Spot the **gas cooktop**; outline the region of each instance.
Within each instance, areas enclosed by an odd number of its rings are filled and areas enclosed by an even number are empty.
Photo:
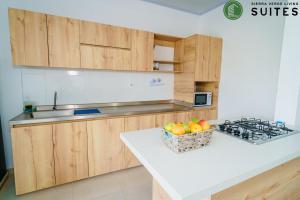
[[[284,137],[295,134],[300,132],[287,128],[283,122],[276,122],[264,121],[260,119],[250,118],[242,118],[241,120],[231,121],[227,120],[223,123],[218,125],[218,130],[224,133],[240,139],[254,144],[260,144]]]

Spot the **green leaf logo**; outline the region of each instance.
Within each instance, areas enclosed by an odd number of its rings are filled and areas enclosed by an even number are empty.
[[[224,6],[223,10],[225,17],[231,20],[235,20],[240,18],[242,15],[243,11],[243,7],[241,3],[235,0],[231,0],[227,2]]]

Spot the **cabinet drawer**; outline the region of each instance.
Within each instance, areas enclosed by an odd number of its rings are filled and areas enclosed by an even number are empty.
[[[97,45],[101,46],[112,47],[130,49],[131,47],[131,30],[126,28],[118,27],[110,25],[84,21],[81,21],[80,26],[80,43],[85,44]]]
[[[114,70],[131,70],[131,55],[130,51],[131,50],[106,47],[97,46],[89,45],[81,45],[80,49],[81,53],[81,68],[103,69]]]

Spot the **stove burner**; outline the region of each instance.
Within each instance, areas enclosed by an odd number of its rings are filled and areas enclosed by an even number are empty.
[[[255,144],[259,144],[272,140],[293,134],[295,133],[295,131],[286,127],[284,123],[280,122],[281,123],[277,122],[276,123],[268,121],[262,121],[261,119],[251,118],[241,118],[240,120],[232,121],[227,120],[222,124],[219,125],[219,130],[225,133],[244,140]]]

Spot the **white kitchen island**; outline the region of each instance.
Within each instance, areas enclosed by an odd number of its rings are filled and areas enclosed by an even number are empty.
[[[255,176],[259,178],[260,174],[280,165],[281,169],[275,169],[280,172],[286,170],[287,179],[282,183],[277,180],[273,179],[276,183],[272,184],[268,190],[268,194],[261,194],[272,196],[270,189],[273,193],[274,188],[281,191],[283,186],[286,193],[287,188],[291,191],[300,191],[300,158],[300,134],[297,134],[259,145],[254,145],[218,132],[214,132],[211,142],[208,146],[200,149],[188,152],[177,154],[168,149],[163,142],[161,137],[162,129],[157,128],[144,130],[122,133],[121,138],[124,143],[133,153],[149,172],[153,177],[154,182],[153,199],[193,200],[210,199],[219,199],[218,195],[214,195],[232,187],[243,182]],[[249,194],[242,199],[256,199]],[[278,172],[274,171],[272,173],[277,173],[281,181],[285,179],[280,177]],[[292,182],[292,187],[288,187],[287,182]],[[292,163],[287,166],[280,164],[287,163]],[[268,173],[265,177],[272,177]],[[233,195],[231,199],[238,199]],[[285,194],[281,192],[281,195],[291,195]],[[270,181],[263,178],[263,180]]]

